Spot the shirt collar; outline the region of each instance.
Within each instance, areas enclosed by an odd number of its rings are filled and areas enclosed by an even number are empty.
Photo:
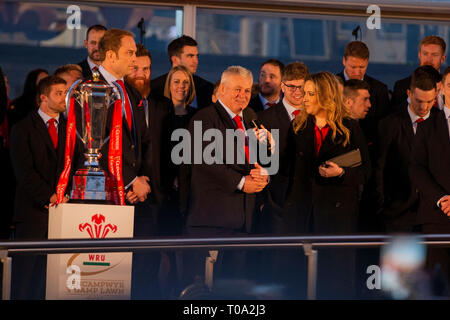
[[[92,61],[88,55],[87,60],[88,64],[91,70],[95,67],[99,68],[99,66]]]
[[[410,105],[409,103],[407,109],[411,120],[413,124],[418,120],[416,119],[423,118],[425,121],[430,116],[430,112],[428,112],[428,114],[426,116],[422,117],[418,116],[413,112],[412,111],[410,107]]]
[[[110,73],[101,65],[99,68],[99,71],[108,83],[109,84],[114,87],[116,87],[113,84],[114,81],[121,80],[123,81],[123,77],[119,79],[118,79]]]
[[[227,112],[231,119],[234,119],[235,116],[238,115],[243,119],[243,112],[241,111],[237,114],[236,114],[232,111],[226,106],[223,103],[219,98],[218,101],[223,107]]]
[[[345,81],[348,81],[350,79],[348,75],[346,73],[344,68],[343,74],[344,74]],[[362,79],[359,80],[364,80],[364,75]]]
[[[266,104],[270,102],[262,96],[261,93],[258,93],[258,95],[263,105],[264,109],[266,109]],[[279,96],[276,101],[272,102],[275,104],[279,103],[280,100],[280,96]]]
[[[445,114],[446,118],[446,119],[450,119],[450,107],[445,106],[444,108],[443,106],[443,110]]]
[[[291,120],[295,117],[292,114],[294,111],[299,110],[289,104],[284,97],[282,101],[285,108],[291,119]]]
[[[39,108],[38,111],[38,113],[43,120],[46,125],[47,123],[51,118],[52,120],[52,117],[51,117],[44,112]],[[59,114],[54,118],[56,121],[56,126],[59,122]]]

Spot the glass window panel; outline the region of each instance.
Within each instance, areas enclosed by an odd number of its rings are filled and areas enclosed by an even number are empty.
[[[28,72],[33,69],[44,68],[51,72],[61,65],[69,63],[78,63],[86,57],[86,51],[84,47],[85,34],[89,26],[100,23],[108,28],[119,28],[134,32],[136,42],[140,43],[140,32],[136,24],[144,17],[145,33],[143,42],[152,54],[153,61],[152,72],[161,74],[167,72],[169,65],[167,54],[167,45],[173,39],[181,35],[182,25],[182,7],[170,7],[129,4],[83,3],[75,1],[68,3],[24,2],[0,0],[0,50],[1,66],[4,72],[8,75],[11,87],[10,98],[13,99],[21,94],[23,83]],[[71,30],[66,23],[71,14],[67,10],[70,5],[77,5],[81,11],[80,28]]]
[[[449,45],[450,35],[448,24],[441,22],[418,21],[399,19],[381,19],[381,29],[369,30],[366,25],[366,17],[351,17],[322,15],[256,12],[252,11],[208,9],[200,8],[197,12],[196,36],[201,56],[198,73],[209,80],[216,81],[227,66],[234,64],[239,64],[248,68],[257,76],[261,63],[270,58],[277,58],[286,63],[298,60],[306,63],[312,72],[327,70],[336,73],[342,71],[342,58],[346,44],[356,38],[351,34],[359,25],[360,29],[355,34],[367,44],[371,52],[368,74],[384,82],[392,89],[395,81],[407,76],[418,66],[417,50],[420,40],[429,35],[440,35]]]

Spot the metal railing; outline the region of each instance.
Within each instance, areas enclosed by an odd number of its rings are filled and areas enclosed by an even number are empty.
[[[211,289],[213,276],[213,264],[219,249],[266,249],[289,248],[302,248],[308,260],[307,275],[308,279],[307,288],[307,299],[316,299],[317,269],[317,250],[321,248],[342,247],[379,247],[386,244],[396,236],[393,235],[344,235],[340,236],[253,236],[243,237],[185,238],[181,237],[138,239],[109,239],[25,241],[6,241],[0,242],[0,257],[3,264],[3,277],[2,300],[10,300],[11,286],[12,259],[11,254],[46,254],[96,252],[117,252],[143,250],[179,250],[209,248],[211,256],[206,258],[210,265],[206,269],[206,285]],[[450,234],[435,234],[431,235],[417,235],[418,242],[430,246],[450,246]]]

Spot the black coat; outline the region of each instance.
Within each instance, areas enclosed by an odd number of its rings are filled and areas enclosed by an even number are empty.
[[[411,169],[411,179],[419,189],[420,199],[418,214],[418,224],[438,224],[442,226],[448,226],[450,232],[450,220],[437,205],[437,201],[442,197],[450,194],[450,172],[449,168],[450,158],[450,142],[448,126],[444,111],[439,111],[434,113],[425,121],[419,124],[412,148]]]
[[[248,107],[252,108],[254,111],[258,113],[265,110],[263,105],[259,96],[259,94],[258,94],[254,96],[253,96],[250,101],[248,105]]]
[[[258,113],[258,121],[263,124],[266,129],[270,131],[277,128],[279,131],[279,139],[278,143],[279,153],[279,169],[277,174],[271,176],[270,182],[265,191],[263,196],[264,208],[262,213],[261,232],[280,233],[289,233],[295,230],[295,223],[284,221],[283,216],[283,209],[285,204],[286,188],[288,182],[286,177],[282,174],[289,162],[289,157],[291,153],[287,152],[288,138],[289,134],[292,134],[290,118],[281,100],[278,104]]]
[[[86,58],[82,61],[77,64],[82,68],[82,75],[84,79],[88,79],[92,78],[92,71]]]
[[[220,227],[235,230],[245,227],[248,233],[252,227],[253,213],[255,202],[255,194],[247,194],[236,189],[242,178],[250,173],[251,167],[248,163],[242,164],[227,164],[225,157],[232,150],[227,150],[224,137],[224,148],[221,157],[223,160],[223,164],[207,164],[202,160],[201,164],[193,164],[192,167],[190,203],[188,212],[187,227]],[[202,121],[202,132],[212,128],[218,129],[225,138],[226,129],[235,129],[234,123],[224,108],[218,102],[216,104],[198,111],[191,120],[189,127],[189,131],[193,140],[200,138],[194,136],[194,121]],[[247,129],[253,126],[248,122],[249,116],[244,108],[243,118],[244,124]],[[237,145],[236,140],[233,145],[234,156],[238,154]],[[202,150],[212,142],[203,142]]]
[[[411,119],[407,110],[408,106],[406,100],[402,105],[401,110],[387,117],[380,122],[379,131],[379,146],[378,157],[375,169],[376,193],[382,212],[386,219],[392,223],[411,226],[415,224],[417,212],[417,207],[419,199],[417,188],[412,184],[409,173],[409,168],[412,144],[414,137],[414,133]]]
[[[38,237],[43,238],[47,232],[48,216],[48,210],[43,207],[49,204],[50,197],[56,192],[56,187],[61,173],[64,168],[64,159],[66,135],[66,121],[61,114],[59,118],[58,131],[58,146],[55,150],[46,125],[40,116],[37,111],[33,111],[26,118],[21,121],[12,129],[11,138],[11,149],[10,153],[17,182],[17,188],[15,202],[15,206],[14,221],[30,224],[34,224],[36,233],[30,234],[31,237]],[[77,139],[74,152],[74,158],[72,162],[72,168],[74,169],[80,164],[81,150],[80,152],[81,145]],[[71,186],[69,182],[67,193]]]
[[[194,84],[195,88],[198,107],[200,109],[208,106],[212,104],[212,99],[211,101],[214,85],[208,81],[196,75],[193,75]],[[151,93],[154,95],[164,96],[164,89],[167,77],[168,74],[164,74],[156,78],[151,81]]]
[[[163,159],[163,149],[166,142],[164,140],[164,122],[173,106],[171,101],[164,97],[154,97],[151,94],[147,99],[149,107],[149,117],[148,121],[151,144],[151,156],[144,159],[147,163],[146,167],[150,169],[150,182],[151,192],[150,197],[153,197],[155,202],[159,204],[162,202],[163,194],[162,185],[164,182],[162,176],[163,168],[165,168],[166,164]]]
[[[350,143],[344,147],[342,144],[344,137],[337,132],[334,142],[331,137],[332,132],[331,127],[324,140],[316,159],[314,148],[314,131],[315,123],[313,117],[308,116],[306,127],[296,133],[294,137],[295,141],[294,170],[289,176],[290,180],[290,189],[287,193],[286,210],[292,214],[296,211],[298,215],[302,216],[305,224],[304,229],[319,233],[349,233],[355,231],[360,193],[360,186],[366,183],[369,177],[371,168],[366,141],[357,122],[346,118],[343,123],[350,131]],[[318,168],[322,163],[334,157],[351,151],[360,148],[362,160],[362,165],[354,168],[345,168],[345,173],[342,177],[326,178],[320,176]],[[314,228],[309,229],[311,221]]]

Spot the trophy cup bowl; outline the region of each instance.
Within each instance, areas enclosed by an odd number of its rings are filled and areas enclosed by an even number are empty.
[[[77,110],[77,117],[81,112],[81,135],[78,131],[77,134],[83,143],[85,159],[83,166],[77,170],[73,178],[73,184],[70,198],[72,202],[106,203],[110,192],[108,184],[107,173],[100,167],[99,160],[101,156],[100,151],[104,141],[105,131],[108,109],[111,104],[115,100],[112,87],[108,85],[105,81],[99,79],[99,74],[94,72],[94,79],[75,83],[70,89],[67,95],[68,100],[73,95],[79,106],[79,111]]]

